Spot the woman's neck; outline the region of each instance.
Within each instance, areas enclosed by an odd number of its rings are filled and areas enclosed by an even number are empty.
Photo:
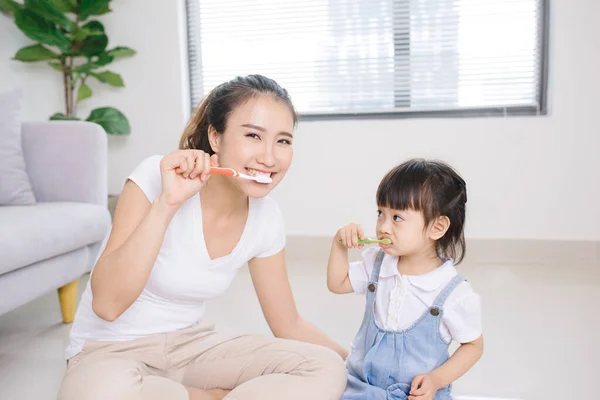
[[[210,179],[200,190],[200,199],[203,212],[211,215],[218,214],[223,217],[227,218],[241,212],[246,212],[248,205],[248,197],[242,192],[235,185],[230,182],[231,178],[223,177],[224,176],[214,175]]]

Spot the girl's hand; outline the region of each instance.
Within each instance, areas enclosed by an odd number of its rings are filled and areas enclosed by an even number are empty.
[[[217,160],[216,155],[211,158],[208,154],[200,150],[176,150],[166,155],[161,161],[160,165],[162,185],[162,190],[160,198],[163,203],[170,206],[179,206],[197,193],[206,182],[208,180],[211,166],[217,164]]]
[[[336,233],[335,240],[337,242],[341,241],[340,245],[349,248],[361,248],[365,245],[358,245],[358,239],[364,239],[365,237],[364,232],[361,226],[357,224],[348,224],[342,228]]]
[[[410,395],[408,396],[408,400],[433,400],[436,394],[438,389],[434,383],[430,375],[426,374],[422,374],[415,377],[412,382],[411,386]]]

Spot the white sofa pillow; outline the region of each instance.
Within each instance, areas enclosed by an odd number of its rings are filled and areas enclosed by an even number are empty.
[[[16,89],[4,93],[0,93],[0,206],[5,205],[28,205],[35,204],[36,200],[27,173],[22,149],[21,128],[23,93],[21,89]]]

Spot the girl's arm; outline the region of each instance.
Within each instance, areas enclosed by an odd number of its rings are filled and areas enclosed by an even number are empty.
[[[345,359],[348,353],[346,349],[337,344],[321,331],[300,316],[296,307],[288,278],[284,250],[272,256],[263,258],[255,258],[249,261],[249,269],[255,290],[267,322],[274,335],[279,338],[292,339],[321,345],[332,349]]]
[[[419,375],[413,381],[411,387],[411,395],[408,399],[418,399],[431,393],[435,394],[436,391],[452,383],[469,371],[482,356],[484,347],[483,336],[471,342],[463,343],[447,361],[439,367],[428,374]]]
[[[361,227],[355,224],[350,224],[340,229],[336,234],[333,239],[327,270],[327,286],[330,291],[337,294],[351,293],[354,291],[349,278],[349,270],[348,249],[356,247],[361,248],[358,244],[358,239],[364,239],[364,233]]]

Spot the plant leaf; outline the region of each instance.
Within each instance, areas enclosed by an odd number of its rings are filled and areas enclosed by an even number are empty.
[[[93,20],[80,27],[77,28],[72,38],[77,41],[81,41],[89,36],[102,35],[104,34],[104,26],[98,21]]]
[[[102,23],[98,21],[94,20],[92,20],[83,25],[82,28],[83,28],[91,32],[101,33],[105,33],[105,29]]]
[[[7,13],[5,14],[10,14],[22,9],[23,9],[23,5],[12,0],[0,0],[0,12]]]
[[[94,64],[94,63],[89,62],[78,66],[73,69],[74,72],[81,73],[89,73],[92,69],[96,68],[100,68],[100,66]]]
[[[87,57],[91,57],[100,53],[104,52],[108,43],[108,37],[104,34],[99,35],[95,35],[86,37],[83,41],[79,52]]]
[[[93,110],[87,120],[87,121],[94,122],[102,126],[107,133],[119,135],[126,135],[130,134],[130,126],[126,116],[116,109],[111,107],[105,107],[103,108],[98,108]]]
[[[108,53],[102,53],[97,56],[97,58],[93,63],[98,66],[104,66],[110,64],[114,59],[114,57]]]
[[[107,51],[107,53],[115,58],[123,57],[132,56],[136,54],[135,50],[125,47],[117,47],[115,48]]]
[[[52,67],[54,69],[60,72],[63,72],[63,69],[61,64],[57,62],[49,62],[48,65]]]
[[[79,103],[79,102],[88,98],[92,96],[92,92],[91,88],[84,83],[80,85],[78,92],[77,102]]]
[[[63,12],[68,12],[72,13],[76,12],[77,0],[51,0],[52,3],[59,9]]]
[[[94,15],[102,15],[107,13],[111,11],[109,7],[110,0],[81,0],[79,8],[79,14],[82,21],[85,21],[89,16]]]
[[[110,56],[106,53],[102,53],[97,56],[95,56],[86,63],[82,64],[72,70],[75,72],[84,73],[88,73],[94,69],[100,68],[105,66],[109,64],[113,61],[113,57]]]
[[[114,87],[123,87],[125,86],[121,76],[120,75],[110,71],[104,71],[99,73],[95,73],[91,72],[90,75],[93,76],[101,82],[106,83]]]
[[[25,7],[29,10],[51,22],[57,24],[63,28],[68,32],[72,32],[75,28],[76,24],[68,18],[66,16],[58,7],[48,0],[25,0]]]
[[[25,62],[31,62],[40,61],[59,58],[59,54],[55,53],[49,49],[40,44],[29,46],[21,48],[15,55],[14,59]]]
[[[45,44],[58,47],[62,51],[68,53],[71,49],[71,41],[58,30],[52,22],[26,9],[24,9],[15,11],[14,15],[16,24],[22,32],[32,40]]]
[[[74,117],[68,117],[66,116],[62,113],[54,113],[50,118],[50,120],[80,120],[80,118]]]

